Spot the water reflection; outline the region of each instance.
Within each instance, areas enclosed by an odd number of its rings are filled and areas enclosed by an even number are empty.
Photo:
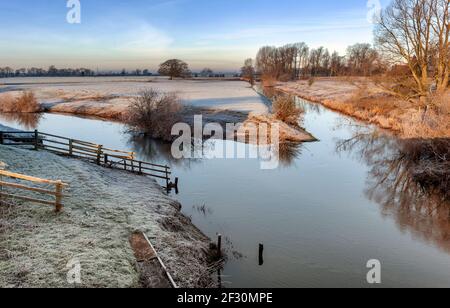
[[[301,156],[303,144],[301,143],[288,142],[284,143],[280,143],[279,153],[279,157],[280,165],[284,167],[289,167],[295,164],[296,160]]]
[[[398,140],[384,134],[374,133],[367,130],[358,130],[351,139],[341,140],[337,143],[337,151],[341,153],[351,153],[364,161],[370,168],[366,192],[368,198],[378,203],[381,207],[383,215],[393,217],[401,231],[410,231],[415,237],[434,244],[450,254],[450,194],[448,190],[450,186],[450,139],[430,140]]]
[[[146,161],[157,162],[163,162],[180,167],[187,169],[191,168],[193,164],[197,164],[202,161],[199,159],[175,159],[172,154],[171,150],[172,144],[160,140],[156,140],[144,135],[138,135],[134,134],[124,133],[127,138],[127,145],[132,151],[136,153],[139,158]]]
[[[193,153],[193,157],[200,157],[202,158],[184,159],[175,159],[172,154],[172,144],[158,140],[152,139],[143,135],[134,135],[126,133],[127,139],[127,145],[132,151],[136,153],[139,158],[146,161],[160,162],[162,161],[169,164],[189,169],[195,164],[200,164],[205,159],[212,157],[219,152],[224,150],[227,146],[240,147],[247,147],[246,153],[249,154],[259,147],[247,144],[235,143],[227,143],[220,140],[204,139],[206,140],[192,140],[192,149],[199,153]],[[294,164],[296,160],[301,156],[303,143],[287,142],[285,143],[280,143],[280,147],[278,152],[280,165],[284,167],[288,167]],[[251,151],[247,148],[252,147]]]
[[[6,121],[9,122],[13,122],[22,127],[23,129],[28,130],[36,130],[39,125],[40,121],[43,117],[43,114],[39,113],[0,113],[0,120]]]

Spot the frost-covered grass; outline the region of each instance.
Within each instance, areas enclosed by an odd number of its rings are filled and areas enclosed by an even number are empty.
[[[9,165],[8,170],[48,179],[60,179],[69,184],[62,214],[55,214],[51,207],[29,203],[17,203],[12,206],[1,204],[0,209],[0,287],[70,287],[66,279],[67,271],[66,266],[69,261],[75,258],[81,262],[82,287],[139,287],[139,276],[135,267],[135,259],[128,240],[131,233],[137,230],[147,234],[177,283],[184,287],[205,286],[210,283],[207,273],[207,264],[209,241],[190,221],[179,212],[179,204],[166,196],[156,182],[151,179],[101,167],[79,160],[63,158],[43,151],[38,152],[8,147],[0,146],[0,159]]]
[[[309,86],[308,81],[287,82],[278,84],[277,88],[286,93],[299,96],[311,101],[320,103],[329,108],[379,126],[379,127],[396,131],[402,138],[450,138],[450,116],[448,104],[450,92],[433,99],[428,104],[431,108],[426,109],[422,104],[414,104],[384,93],[368,79],[360,78],[354,80],[336,77],[337,78],[317,78],[313,84]]]
[[[211,108],[217,110],[227,110],[243,112],[263,113],[267,112],[267,108],[262,98],[244,82],[238,81],[178,80],[170,81],[164,78],[153,78],[149,77],[135,78],[127,78],[118,77],[114,78],[53,78],[5,79],[1,81],[6,85],[0,87],[0,98],[5,95],[18,95],[23,90],[33,90],[38,100],[46,110],[53,112],[70,113],[99,116],[105,118],[120,118],[120,114],[129,106],[130,100],[145,90],[153,89],[160,92],[176,92],[185,105],[204,108]]]

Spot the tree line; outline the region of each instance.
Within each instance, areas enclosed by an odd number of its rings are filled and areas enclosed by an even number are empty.
[[[347,48],[347,53],[343,56],[335,51],[331,53],[327,48],[321,47],[312,50],[305,42],[301,43],[291,44],[280,47],[265,46],[258,51],[255,62],[251,59],[246,59],[242,72],[243,76],[248,76],[254,66],[253,70],[264,78],[271,78],[282,81],[294,80],[303,77],[332,76],[370,76],[384,72],[386,68],[381,59],[380,55],[376,49],[369,44],[356,44]]]
[[[261,79],[285,81],[308,77],[325,76],[384,76],[376,82],[388,92],[409,100],[417,98],[424,99],[432,93],[446,91],[449,86],[450,60],[450,51],[449,36],[450,32],[449,17],[450,0],[393,0],[389,6],[381,12],[380,16],[374,18],[376,25],[374,33],[375,39],[374,45],[366,43],[359,43],[348,47],[345,55],[341,55],[337,52],[331,52],[323,47],[312,49],[305,43],[290,44],[280,47],[266,46],[261,48],[258,52],[255,60],[247,59],[241,70],[244,77],[252,82],[255,74],[261,75]]]
[[[149,69],[139,69],[128,71],[125,69],[115,72],[96,72],[87,68],[79,68],[73,69],[69,68],[65,69],[59,69],[52,65],[47,69],[37,68],[33,67],[28,69],[24,68],[15,70],[10,67],[0,67],[0,78],[13,77],[67,77],[74,76],[78,77],[87,76],[153,76]],[[225,74],[221,73],[215,73],[211,68],[204,68],[202,71],[193,73],[186,62],[178,59],[171,59],[159,65],[158,75],[167,76],[171,78],[186,78],[193,77],[216,78],[226,78]]]
[[[87,68],[65,69],[59,69],[54,66],[51,66],[47,69],[38,68],[34,67],[26,69],[26,68],[17,69],[15,70],[9,67],[0,68],[0,77],[31,77],[54,76],[93,76],[95,72]]]
[[[139,69],[128,71],[126,69],[116,72],[97,72],[91,69],[85,68],[67,68],[59,69],[52,65],[47,69],[33,67],[29,68],[14,69],[10,67],[0,67],[0,78],[15,77],[68,77],[101,76],[150,76],[153,74],[147,69],[143,70]]]

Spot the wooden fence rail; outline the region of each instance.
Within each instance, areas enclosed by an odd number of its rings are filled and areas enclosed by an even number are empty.
[[[63,196],[63,189],[69,185],[59,180],[55,181],[33,177],[21,174],[9,172],[10,171],[0,170],[0,198],[4,198],[15,199],[47,205],[54,206],[57,213],[62,210],[63,206],[62,200]],[[50,196],[55,199],[51,201],[20,195],[22,194],[12,194],[4,190],[4,188],[11,188],[15,190],[32,192],[46,195]],[[13,182],[4,181],[3,177],[34,183],[50,185],[54,186],[54,190],[49,190],[47,189],[29,186]]]
[[[42,149],[53,152],[57,154],[88,159],[96,163],[105,167],[119,169],[138,174],[165,180],[167,191],[173,188],[178,189],[178,178],[173,184],[171,181],[171,171],[170,167],[137,160],[136,161],[134,152],[121,151],[107,148],[102,145],[41,132],[36,131],[30,132],[15,131],[7,132],[0,132],[0,144],[20,146],[32,146],[36,150]]]

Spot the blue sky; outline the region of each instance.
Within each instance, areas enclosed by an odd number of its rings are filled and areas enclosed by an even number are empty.
[[[81,24],[69,24],[66,20],[67,11],[66,0],[0,0],[0,66],[12,66],[16,68],[33,66],[46,67],[52,64],[62,67],[82,66],[104,70],[147,68],[153,70],[165,59],[176,57],[187,61],[193,70],[208,67],[218,70],[234,71],[238,69],[245,58],[254,57],[259,47],[266,45],[277,45],[305,41],[312,47],[322,46],[345,53],[346,46],[359,42],[372,42],[372,26],[367,19],[369,0],[316,0],[312,1],[300,0],[81,0]],[[380,4],[385,5],[388,0],[382,0]]]

